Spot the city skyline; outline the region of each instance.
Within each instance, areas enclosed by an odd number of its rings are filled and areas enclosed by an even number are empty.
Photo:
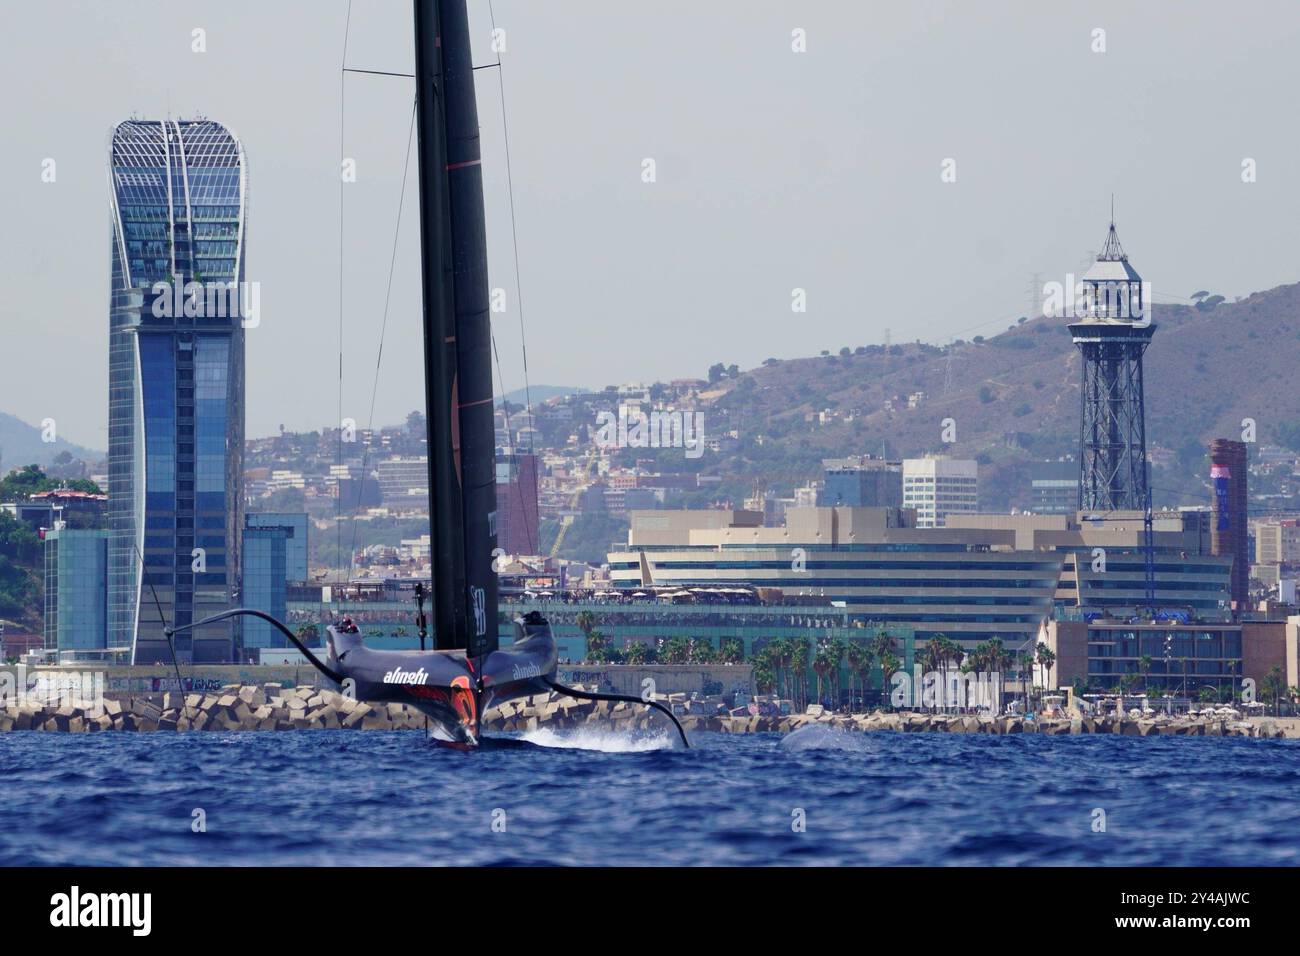
[[[501,55],[511,133],[517,229],[532,379],[577,386],[698,374],[716,360],[753,367],[766,358],[884,341],[936,341],[998,329],[1028,311],[1029,274],[1057,281],[1081,262],[1115,193],[1118,221],[1155,284],[1157,308],[1207,286],[1229,298],[1300,279],[1284,252],[1300,236],[1284,211],[1300,197],[1287,165],[1300,147],[1267,91],[1294,87],[1297,66],[1285,54],[1296,27],[1280,14],[1272,31],[1203,4],[1197,20],[1100,3],[1086,20],[1069,11],[1035,10],[1002,26],[951,5],[792,13],[774,4],[693,10],[684,36],[669,17],[643,22],[628,12],[576,4],[559,20],[505,0],[494,11],[509,40]],[[259,225],[249,249],[249,278],[265,280],[264,324],[249,337],[249,434],[321,428],[338,402],[339,56],[337,45],[301,43],[295,76],[270,84],[275,39],[304,25],[296,10],[157,8],[128,34],[95,5],[50,31],[47,10],[23,10],[39,38],[5,63],[15,71],[53,55],[47,44],[105,73],[55,118],[21,101],[10,106],[16,139],[41,146],[0,157],[0,171],[26,232],[4,238],[0,252],[41,291],[38,310],[26,285],[1,307],[19,352],[57,354],[71,384],[57,396],[40,390],[37,363],[18,368],[0,396],[0,407],[32,423],[54,417],[63,437],[102,450],[107,437],[92,400],[103,382],[91,294],[103,277],[91,250],[65,260],[48,254],[105,197],[97,153],[105,131],[124,115],[220,115],[268,163],[250,208]],[[344,413],[367,425],[382,307],[374,300],[387,281],[411,110],[406,79],[349,74],[344,148],[359,170],[344,196]],[[522,386],[513,253],[495,70],[480,73],[492,282],[506,291],[507,311],[496,318],[506,391]],[[374,424],[398,421],[418,403],[420,369],[414,351],[418,312],[412,190],[407,191]],[[403,3],[357,3],[348,54],[349,67],[410,71],[410,21]],[[644,85],[649,50],[684,43],[675,74]],[[486,5],[471,4],[477,61],[492,62]],[[320,7],[321,36],[341,36],[346,6]],[[1108,109],[1105,141],[1085,134],[1083,117],[1100,102]],[[1217,239],[1236,234],[1244,254],[1224,259]],[[578,137],[566,149],[553,149],[552,122]],[[75,282],[51,275],[52,262],[76,261]],[[807,289],[809,312],[791,316],[793,288]],[[986,105],[1026,121],[989,126]],[[657,182],[641,182],[641,161],[657,158]],[[24,323],[19,316],[54,311],[60,322]],[[806,30],[807,53],[791,51],[793,29]],[[716,72],[746,79],[721,88],[706,80]],[[907,124],[920,112],[934,120],[919,136]],[[57,180],[42,183],[43,159],[57,161]],[[1243,182],[1244,160],[1258,163],[1258,181]],[[941,181],[946,158],[956,159],[956,182]],[[205,52],[192,51],[194,29],[205,29]],[[627,328],[652,331],[627,349]],[[862,281],[872,283],[872,309],[863,310]],[[1094,52],[1096,28],[1106,30],[1105,52]],[[678,227],[687,208],[695,224],[687,235]],[[740,320],[748,334],[738,341],[727,331]],[[289,389],[283,355],[295,355]]]

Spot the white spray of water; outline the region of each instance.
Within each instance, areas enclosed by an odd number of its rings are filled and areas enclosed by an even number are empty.
[[[673,749],[675,738],[667,733],[650,733],[633,736],[623,733],[585,728],[560,732],[546,727],[521,734],[521,739],[538,746],[571,749],[589,750],[613,753],[629,753]]]
[[[861,751],[868,748],[864,733],[818,724],[812,724],[793,731],[784,737],[778,744],[780,749],[790,752],[801,752],[815,750],[828,750]]]

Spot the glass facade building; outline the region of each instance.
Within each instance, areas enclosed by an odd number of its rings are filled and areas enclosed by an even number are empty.
[[[46,649],[65,652],[105,650],[108,646],[108,603],[107,584],[108,532],[104,530],[58,528],[46,531],[44,549],[44,645]]]
[[[245,528],[285,528],[288,532],[286,551],[286,580],[293,583],[308,581],[308,515],[304,513],[280,513],[258,512],[245,514]]]
[[[241,555],[240,606],[265,612],[282,621],[287,621],[286,599],[290,585],[303,584],[308,578],[308,516],[304,513],[248,513],[245,518]],[[252,617],[241,620],[243,649],[288,647],[288,641],[280,631],[267,622]]]
[[[110,646],[131,646],[134,663],[170,662],[172,652],[163,633],[164,623],[182,625],[230,607],[237,583],[242,515],[241,483],[244,430],[244,344],[239,292],[244,281],[244,225],[247,183],[243,151],[238,139],[221,124],[207,120],[130,121],[115,128],[110,149],[112,282],[110,304],[108,626]],[[175,652],[182,662],[217,662],[233,659],[233,624],[224,622],[175,636]]]
[[[283,527],[245,527],[243,535],[241,606],[261,611],[283,621],[286,617],[286,574],[288,543],[291,529]],[[247,616],[241,621],[243,649],[288,647],[288,641],[281,632],[268,622]]]

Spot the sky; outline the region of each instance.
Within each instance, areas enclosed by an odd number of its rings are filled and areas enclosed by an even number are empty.
[[[580,386],[701,376],[716,362],[741,365],[881,342],[948,340],[998,332],[1030,310],[1032,280],[1061,281],[1103,243],[1113,194],[1120,239],[1160,304],[1205,289],[1231,298],[1300,279],[1300,129],[1292,113],[1300,78],[1300,8],[1291,2],[983,3],[736,0],[625,2],[586,0],[469,0],[477,64],[493,64],[492,23],[505,32],[500,68],[478,70],[491,286],[505,289],[506,310],[493,318],[504,392],[528,382]],[[339,404],[359,425],[398,423],[423,400],[414,164],[400,205],[412,109],[411,79],[340,73],[348,68],[410,73],[413,59],[410,4],[404,0],[49,0],[0,0],[4,147],[0,152],[0,356],[0,409],[33,423],[53,417],[63,438],[98,449],[106,447],[109,250],[108,144],[113,125],[129,117],[204,116],[226,123],[242,140],[248,160],[247,279],[261,283],[261,324],[247,333],[247,435],[334,426]],[[355,160],[358,181],[340,186],[340,157]],[[791,311],[793,289],[805,289],[807,312]],[[55,182],[41,181],[46,159],[55,160]]]

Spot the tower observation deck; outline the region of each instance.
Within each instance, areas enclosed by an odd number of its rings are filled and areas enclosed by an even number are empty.
[[[1102,251],[1082,281],[1083,295],[1068,327],[1082,357],[1079,508],[1084,511],[1142,510],[1146,508],[1149,478],[1146,453],[1143,383],[1143,356],[1156,328],[1151,321],[1150,290],[1130,264],[1112,222]]]

